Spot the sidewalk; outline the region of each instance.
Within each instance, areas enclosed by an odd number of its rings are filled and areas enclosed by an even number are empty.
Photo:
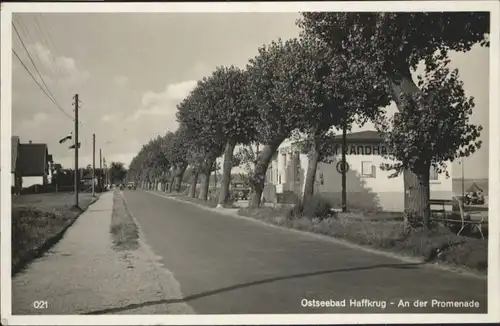
[[[184,314],[195,313],[186,303],[161,304],[162,300],[182,298],[179,285],[170,272],[158,264],[154,256],[141,235],[138,249],[118,251],[113,249],[110,228],[113,209],[113,192],[102,194],[99,200],[85,211],[67,232],[61,241],[57,244],[43,257],[35,261],[12,279],[12,315],[37,314],[82,314],[108,310],[124,314]],[[47,309],[33,309],[33,301],[47,301]],[[141,307],[143,303],[156,301],[160,304]],[[130,305],[132,309],[118,309]]]

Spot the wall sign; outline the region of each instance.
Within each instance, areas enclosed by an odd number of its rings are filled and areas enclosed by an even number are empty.
[[[347,150],[346,154],[349,155],[387,155],[388,153],[387,147],[384,145],[372,144],[368,145],[364,145],[348,144],[347,146]],[[342,155],[342,145],[336,145],[334,149],[335,155]]]
[[[347,162],[343,161],[339,161],[336,165],[336,168],[339,173],[345,173],[349,171],[349,164]]]

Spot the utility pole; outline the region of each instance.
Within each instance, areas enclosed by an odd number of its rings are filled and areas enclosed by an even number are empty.
[[[79,147],[78,130],[78,126],[79,118],[78,114],[79,106],[79,99],[78,94],[75,94],[74,98],[75,114],[74,124],[75,132],[75,138],[74,142],[75,150],[75,174],[74,178],[75,188],[75,206],[79,208],[79,197],[78,199],[79,191],[79,175],[78,154]]]
[[[103,162],[104,174],[104,178],[106,185],[109,185],[108,176],[108,163],[105,158],[104,156],[103,158]]]
[[[103,173],[102,166],[102,149],[99,149],[99,159],[100,163],[99,184],[101,189],[101,193],[103,190],[103,176],[102,171]]]
[[[94,198],[95,196],[95,133],[93,133],[93,158],[92,175],[92,194]]]
[[[346,172],[347,164],[346,160],[347,146],[347,128],[346,124],[343,125],[342,142],[342,212],[347,212],[347,203],[346,182],[346,176],[347,170]]]

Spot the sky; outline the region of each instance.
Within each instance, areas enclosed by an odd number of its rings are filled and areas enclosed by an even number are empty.
[[[67,148],[71,143],[59,144],[59,140],[73,130],[73,123],[67,115],[73,116],[73,97],[77,92],[82,103],[79,110],[81,151],[80,150],[80,167],[92,164],[92,133],[96,134],[96,165],[99,165],[99,148],[107,161],[120,161],[128,165],[132,158],[149,139],[176,129],[178,125],[175,118],[176,106],[189,92],[199,79],[210,74],[216,67],[233,65],[243,68],[258,52],[259,47],[279,38],[286,39],[298,36],[299,30],[294,23],[299,14],[289,13],[175,13],[24,13],[13,15],[13,22],[43,79],[66,114],[60,111],[39,88],[17,59],[13,55],[12,102],[12,134],[19,136],[22,142],[46,143],[55,161],[70,169],[74,167],[74,153]],[[467,53],[451,53],[451,65],[459,69],[467,95],[474,96],[476,105],[471,123],[483,125],[482,149],[465,161],[466,178],[486,178],[488,174],[489,101],[489,50],[478,47]],[[16,33],[12,31],[13,48],[36,78],[37,73]],[[453,167],[453,176],[460,176],[460,168]],[[388,111],[394,111],[396,106],[391,106]],[[373,129],[372,124],[362,129]]]

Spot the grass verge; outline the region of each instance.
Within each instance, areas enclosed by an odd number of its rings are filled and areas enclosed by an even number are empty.
[[[41,256],[62,238],[66,230],[75,222],[79,215],[98,199],[98,197],[83,195],[80,200],[80,208],[75,207],[65,199],[70,198],[74,198],[65,194],[54,194],[32,195],[25,195],[13,200],[13,204],[11,216],[12,233],[11,242],[12,258],[11,263],[13,276],[25,267],[34,259]],[[37,205],[38,202],[43,203],[43,205]]]
[[[113,207],[110,231],[113,241],[113,249],[118,251],[129,250],[136,250],[139,246],[139,231],[137,226],[133,220],[126,205],[125,201],[119,191],[115,191],[113,195]]]
[[[403,223],[391,217],[389,220],[377,219],[364,219],[352,216],[340,214],[335,218],[322,219],[312,218],[291,218],[288,213],[290,208],[284,207],[280,208],[262,207],[257,209],[251,208],[242,208],[237,211],[240,215],[252,218],[275,225],[324,235],[348,241],[352,243],[382,250],[406,255],[422,259],[427,262],[437,262],[459,267],[465,267],[484,274],[487,272],[488,248],[488,241],[484,240],[457,235],[445,227],[438,227],[427,232],[420,230],[415,230],[409,233],[405,232]]]

